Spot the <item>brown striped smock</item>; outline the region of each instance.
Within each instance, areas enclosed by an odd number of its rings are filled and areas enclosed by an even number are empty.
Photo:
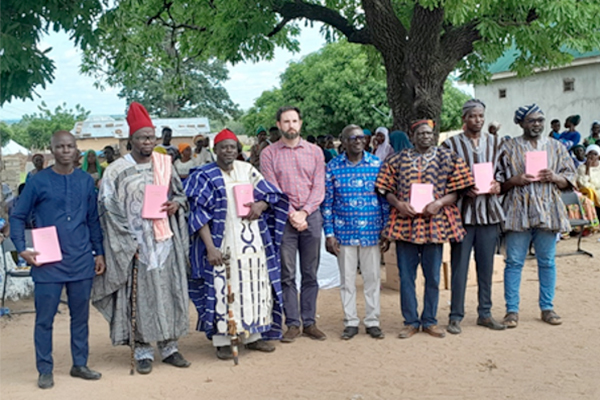
[[[496,136],[482,132],[479,140],[478,147],[474,145],[472,141],[464,132],[449,138],[442,143],[442,147],[448,148],[462,158],[470,169],[477,163],[482,163],[491,162],[496,169],[498,159],[501,139]],[[460,210],[464,225],[488,225],[501,223],[504,219],[504,212],[498,195],[488,194],[483,194],[473,198],[466,196],[460,196],[457,202],[457,206]]]

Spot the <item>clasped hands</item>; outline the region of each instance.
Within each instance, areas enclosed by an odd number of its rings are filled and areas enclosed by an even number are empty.
[[[300,232],[305,230],[308,228],[308,224],[306,220],[308,216],[307,212],[303,210],[299,210],[301,211],[295,211],[289,214],[289,220],[291,224],[294,228]]]
[[[393,205],[397,210],[401,217],[409,218],[413,218],[419,214],[410,204],[411,203],[399,201]],[[443,207],[443,203],[439,200],[436,200],[428,204],[427,204],[422,213],[419,213],[427,218],[432,216],[438,214]]]

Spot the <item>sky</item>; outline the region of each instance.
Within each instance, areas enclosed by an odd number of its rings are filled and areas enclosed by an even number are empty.
[[[19,120],[22,115],[37,112],[37,107],[43,100],[52,111],[59,105],[66,103],[67,108],[75,108],[75,104],[80,104],[94,116],[124,114],[126,109],[125,100],[117,97],[119,89],[107,87],[104,91],[94,88],[94,78],[78,73],[81,60],[81,51],[74,46],[65,33],[60,32],[45,36],[40,44],[41,49],[52,47],[49,57],[55,61],[55,80],[44,89],[39,87],[35,90],[39,96],[34,95],[34,100],[14,100],[0,108],[0,120]],[[290,61],[298,61],[304,56],[320,49],[325,43],[317,25],[303,28],[299,37],[300,53],[294,53],[281,49],[276,49],[274,60],[255,63],[241,63],[234,66],[228,65],[230,79],[223,84],[232,100],[245,110],[251,107],[254,101],[262,92],[279,86],[279,77],[285,70]]]

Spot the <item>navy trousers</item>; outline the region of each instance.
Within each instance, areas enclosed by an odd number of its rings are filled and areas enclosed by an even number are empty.
[[[93,279],[87,279],[78,281],[54,283],[35,283],[35,300],[36,316],[34,334],[37,370],[41,374],[47,374],[53,372],[52,344],[53,322],[58,309],[62,288],[66,286],[70,316],[71,351],[73,366],[86,366],[89,352],[88,343],[88,327],[90,298]]]

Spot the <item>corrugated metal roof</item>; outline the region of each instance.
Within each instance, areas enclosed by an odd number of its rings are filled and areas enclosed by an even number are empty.
[[[516,59],[519,56],[521,52],[513,46],[509,49],[505,51],[501,57],[492,64],[490,65],[488,69],[492,74],[496,74],[510,71],[510,67]],[[600,56],[600,50],[596,50],[589,52],[583,53],[573,50],[568,49],[564,49],[564,51],[572,55],[576,59],[586,58]]]
[[[129,130],[126,120],[116,120],[110,117],[91,117],[85,121],[76,123],[72,131],[76,138],[107,138],[105,137],[125,138],[128,136]],[[201,134],[206,134],[210,133],[209,118],[167,118],[165,119],[152,119],[156,129],[156,134],[160,136],[161,132],[164,127],[170,127],[173,131],[173,137],[192,137]]]

